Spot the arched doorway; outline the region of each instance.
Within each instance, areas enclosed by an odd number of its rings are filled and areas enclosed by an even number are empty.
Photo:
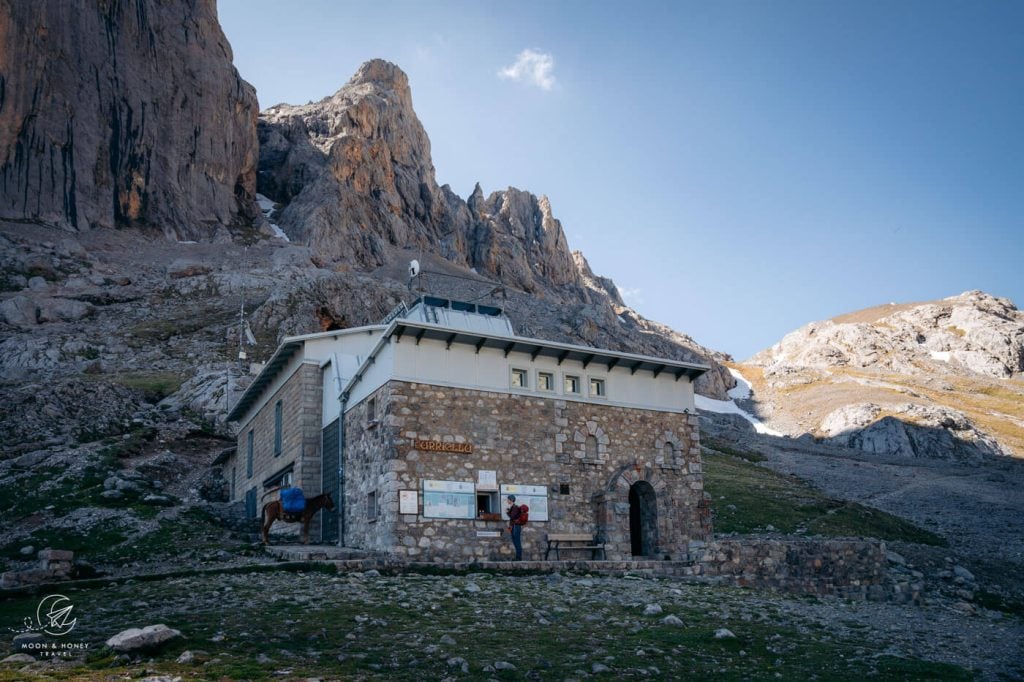
[[[629,491],[630,525],[630,536],[632,555],[637,556],[656,556],[658,544],[656,494],[652,485],[646,481],[641,480],[631,485]]]

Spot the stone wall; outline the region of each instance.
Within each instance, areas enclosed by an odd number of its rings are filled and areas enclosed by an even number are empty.
[[[270,398],[251,420],[241,426],[237,436],[237,451],[224,465],[225,472],[234,471],[233,500],[244,500],[246,492],[254,487],[257,489],[257,512],[262,509],[263,502],[272,500],[272,495],[263,500],[262,481],[294,462],[293,484],[302,488],[308,498],[321,493],[321,426],[320,422],[322,391],[320,371],[316,364],[304,363]],[[279,400],[282,405],[282,449],[280,455],[274,456],[275,406]],[[254,431],[253,476],[247,476],[247,440],[249,431]],[[272,530],[297,532],[299,525],[278,523]],[[311,523],[310,538],[319,538],[319,513]]]
[[[7,589],[29,585],[51,582],[59,582],[70,580],[74,574],[75,570],[72,551],[47,548],[38,552],[39,565],[37,569],[4,572],[0,577],[0,589]]]
[[[689,543],[710,538],[710,520],[704,499],[696,415],[651,411],[525,395],[482,391],[391,381],[346,415],[345,476],[345,545],[417,560],[496,560],[510,557],[513,549],[505,533],[493,538],[477,534],[504,530],[505,522],[476,519],[431,519],[422,517],[422,481],[429,480],[476,482],[479,470],[495,471],[498,483],[547,487],[550,521],[532,520],[523,533],[524,559],[543,559],[546,533],[591,533],[606,541],[608,559],[631,558],[630,489],[642,490],[648,503],[642,516],[648,537],[642,548],[650,558],[685,558]],[[473,454],[422,452],[413,447],[416,439],[473,444]],[[398,492],[404,489],[419,491],[420,514],[398,515]],[[379,423],[371,426],[365,406],[370,398],[376,401]],[[378,515],[368,519],[369,494],[375,493]]]
[[[734,585],[805,594],[829,595],[858,599],[916,601],[923,590],[923,584],[896,583],[889,574],[884,542],[874,540],[846,539],[785,539],[744,537],[732,539],[722,539],[707,543],[695,543],[690,555],[691,568],[686,574],[715,578]]]

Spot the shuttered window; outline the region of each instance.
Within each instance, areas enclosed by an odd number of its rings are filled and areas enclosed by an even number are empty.
[[[281,401],[278,401],[275,405],[274,457],[282,455],[282,438],[283,406]]]
[[[253,473],[254,443],[254,432],[250,430],[247,437],[246,473],[246,477],[251,477]]]

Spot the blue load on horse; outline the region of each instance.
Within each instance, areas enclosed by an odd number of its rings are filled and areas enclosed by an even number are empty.
[[[286,488],[281,490],[280,495],[283,511],[288,514],[300,514],[305,510],[306,502],[304,495],[301,489],[297,487]]]

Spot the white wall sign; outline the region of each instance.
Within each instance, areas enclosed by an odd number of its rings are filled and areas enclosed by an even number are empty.
[[[414,490],[400,490],[399,493],[400,514],[412,514],[414,515],[418,513],[418,491]]]
[[[482,491],[497,491],[498,489],[496,479],[496,471],[488,470],[478,470],[478,477],[477,490]]]

